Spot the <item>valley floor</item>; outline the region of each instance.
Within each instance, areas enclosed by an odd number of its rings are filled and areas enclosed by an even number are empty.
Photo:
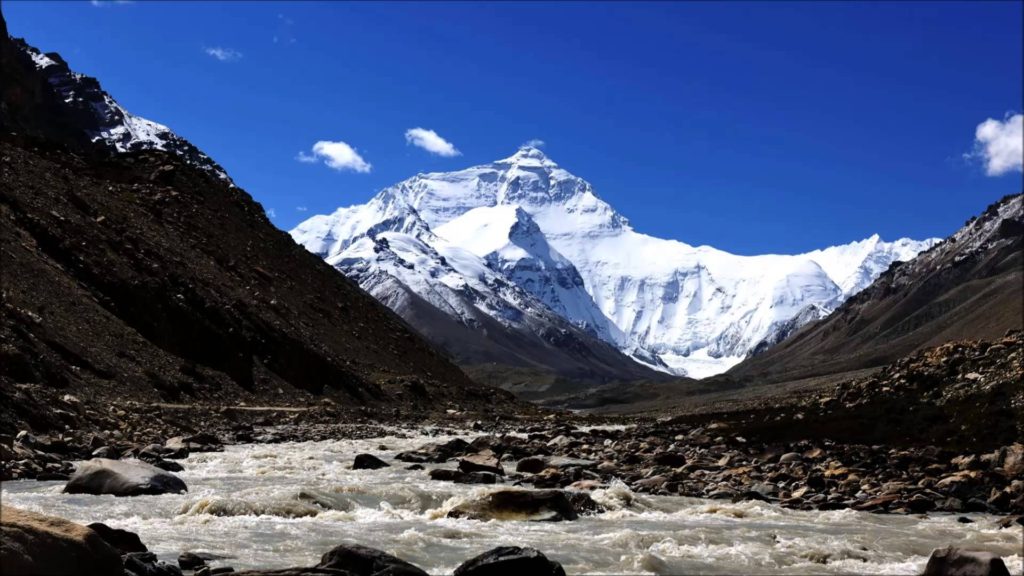
[[[920,574],[932,550],[953,544],[1000,555],[1013,571],[1021,566],[1018,531],[1004,517],[980,510],[952,513],[934,512],[913,482],[887,482],[890,494],[854,506],[863,510],[915,512],[883,515],[840,509],[857,500],[851,479],[859,473],[868,485],[880,470],[863,464],[883,456],[900,464],[903,476],[919,462],[932,462],[922,474],[970,478],[943,463],[948,455],[940,452],[875,454],[869,449],[806,444],[798,455],[761,452],[768,447],[740,440],[722,431],[647,424],[591,426],[536,424],[488,431],[432,425],[411,428],[388,426],[348,427],[311,425],[254,427],[252,440],[266,443],[214,446],[179,460],[189,493],[127,498],[60,494],[63,481],[4,481],[3,504],[85,523],[97,522],[136,533],[158,558],[173,565],[184,551],[203,555],[212,568],[271,569],[314,565],[322,553],[343,542],[381,549],[435,574],[448,573],[466,559],[499,545],[530,546],[562,564],[567,573],[750,573],[773,574],[872,573]],[[566,487],[588,493],[589,507],[558,522],[535,522],[525,515],[551,512],[506,510],[494,517],[472,517],[458,513],[518,484]],[[497,461],[504,473],[491,478],[480,472],[458,473],[460,454],[487,453],[503,454]],[[387,467],[353,470],[355,456],[367,453],[380,457]],[[681,497],[701,482],[715,487],[701,498]],[[296,436],[318,436],[329,430],[334,439],[294,442]],[[998,473],[988,469],[981,477],[991,481]],[[456,482],[433,479],[455,476]]]

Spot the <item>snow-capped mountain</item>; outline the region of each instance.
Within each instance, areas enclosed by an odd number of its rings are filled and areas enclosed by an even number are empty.
[[[910,259],[937,240],[884,242],[876,235],[862,241],[799,255],[738,256],[709,247],[652,237],[633,230],[626,219],[595,194],[591,184],[561,168],[536,147],[523,147],[509,158],[455,172],[419,174],[385,190],[365,205],[343,208],[330,215],[314,216],[291,231],[295,240],[350,275],[361,279],[384,274],[440,307],[438,284],[449,288],[482,282],[502,299],[501,306],[484,299],[471,305],[508,325],[522,314],[531,315],[536,303],[645,364],[665,371],[699,378],[723,372],[752,352],[777,342],[803,324],[822,317],[872,281],[894,261]],[[398,232],[416,240],[415,257],[400,243],[401,270],[381,262],[380,239],[394,247],[396,237],[385,232]],[[494,290],[499,280],[520,291],[514,293]],[[439,257],[450,265],[439,270]]]
[[[19,39],[11,40],[24,57],[29,58],[43,80],[52,88],[54,93],[60,100],[57,111],[63,120],[96,144],[100,144],[113,153],[120,153],[154,149],[175,153],[188,163],[208,171],[220,178],[230,182],[226,172],[208,156],[186,140],[173,132],[166,126],[132,114],[126,110],[108,93],[100,85],[96,79],[73,71],[58,53],[43,53]]]

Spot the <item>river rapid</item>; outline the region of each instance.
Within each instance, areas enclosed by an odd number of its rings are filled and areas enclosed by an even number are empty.
[[[503,487],[455,484],[428,479],[426,470],[411,471],[393,455],[429,442],[453,438],[397,430],[388,436],[374,439],[229,446],[220,453],[198,453],[180,461],[186,471],[177,474],[190,486],[187,494],[127,498],[61,494],[63,482],[16,481],[2,483],[3,503],[84,523],[99,522],[138,533],[145,544],[162,559],[173,563],[182,551],[213,553],[224,558],[210,563],[236,568],[277,568],[315,565],[322,554],[339,543],[356,543],[382,549],[435,574],[449,573],[466,559],[499,545],[533,546],[561,563],[569,574],[820,574],[825,573],[920,574],[932,549],[952,544],[1000,554],[1013,574],[1022,572],[1021,529],[998,529],[995,515],[966,514],[974,523],[958,523],[959,515],[902,516],[873,514],[849,510],[818,512],[788,510],[762,501],[739,502],[635,494],[619,483],[592,493],[608,511],[571,522],[545,523],[448,519],[445,513],[461,502]],[[351,470],[352,457],[361,452],[373,453],[393,465],[379,470]]]

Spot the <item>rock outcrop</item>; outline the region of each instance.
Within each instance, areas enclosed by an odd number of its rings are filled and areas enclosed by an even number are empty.
[[[14,575],[123,576],[123,565],[118,551],[107,543],[99,534],[91,529],[64,519],[40,514],[6,506],[0,506],[0,573]]]

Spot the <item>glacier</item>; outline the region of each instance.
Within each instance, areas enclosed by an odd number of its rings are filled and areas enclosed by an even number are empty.
[[[332,214],[312,216],[289,232],[296,241],[360,283],[396,311],[400,311],[395,282],[453,316],[466,320],[479,311],[510,327],[552,313],[621,350],[636,361],[663,372],[701,378],[724,372],[746,357],[780,341],[804,324],[826,316],[846,299],[867,286],[894,262],[908,260],[935,244],[939,239],[883,241],[879,236],[797,255],[740,256],[707,246],[693,246],[677,240],[658,238],[635,231],[627,219],[596,195],[591,184],[558,166],[541,149],[525,145],[510,157],[487,164],[447,173],[422,173],[383,190],[366,204],[340,208]]]

